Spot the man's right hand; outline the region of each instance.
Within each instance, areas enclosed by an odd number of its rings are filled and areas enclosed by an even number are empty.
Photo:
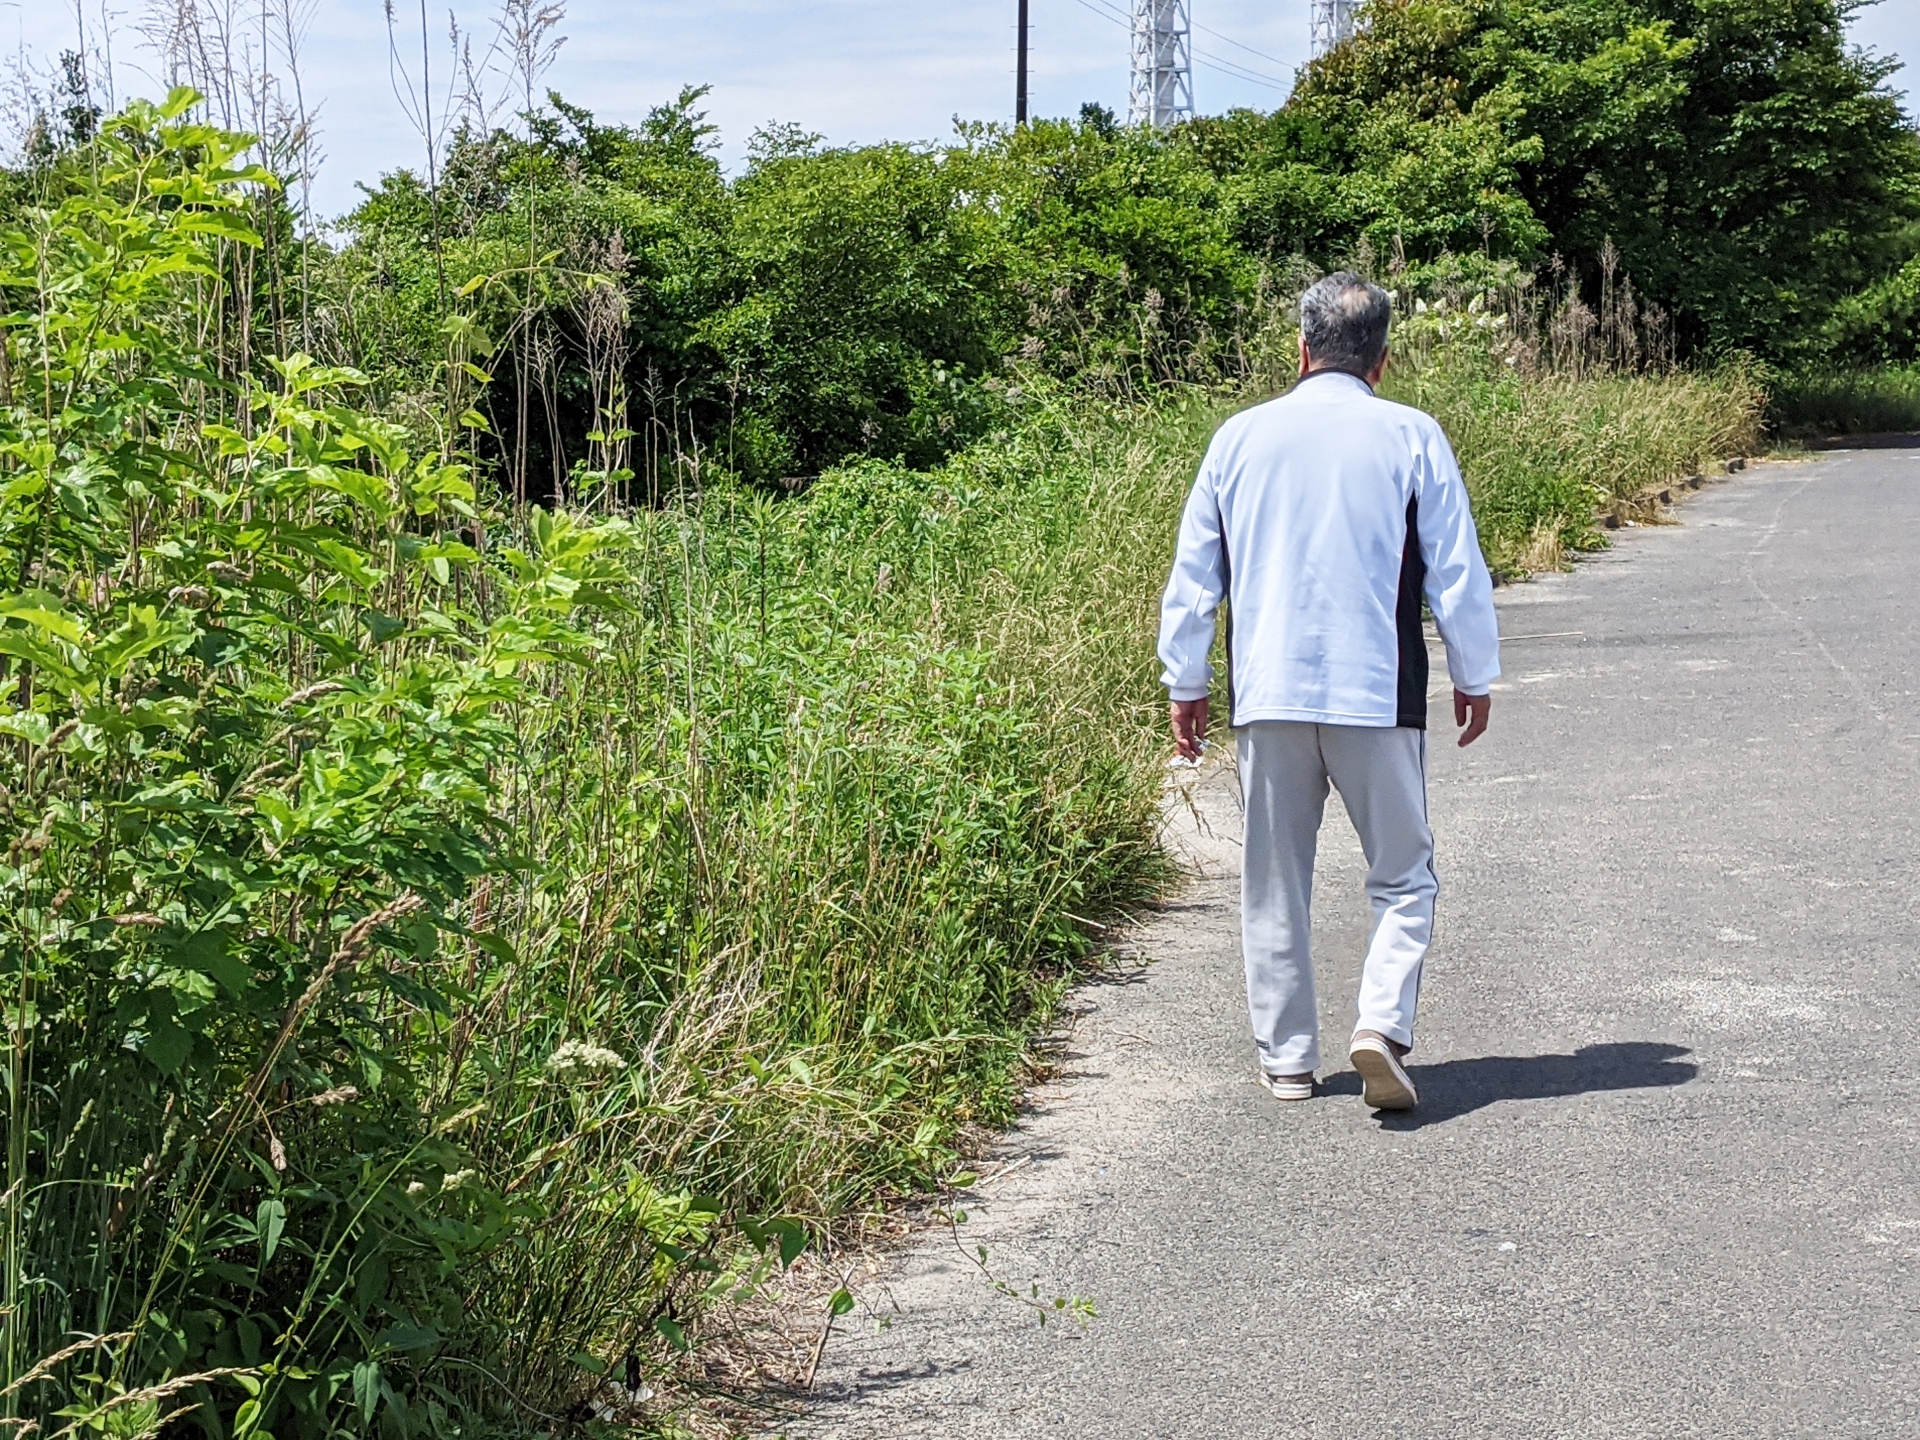
[[[1170,708],[1173,733],[1179,755],[1191,761],[1198,761],[1202,755],[1202,743],[1205,738],[1208,723],[1209,701],[1206,696],[1195,700],[1172,700]]]
[[[1470,695],[1456,688],[1454,692],[1454,711],[1457,725],[1465,728],[1458,741],[1460,748],[1472,743],[1486,731],[1490,715],[1490,694]]]

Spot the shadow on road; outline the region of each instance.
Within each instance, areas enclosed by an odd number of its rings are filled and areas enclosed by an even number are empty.
[[[975,1368],[970,1360],[950,1362],[927,1360],[919,1363],[890,1366],[860,1367],[851,1379],[821,1385],[811,1393],[812,1400],[842,1407],[856,1404],[885,1392],[928,1380],[947,1379],[969,1373]]]
[[[1376,1117],[1386,1129],[1409,1130],[1439,1124],[1502,1101],[1558,1098],[1597,1092],[1677,1086],[1697,1077],[1698,1065],[1678,1058],[1692,1053],[1685,1047],[1656,1041],[1590,1044],[1571,1054],[1551,1054],[1528,1057],[1494,1056],[1407,1067],[1420,1093],[1420,1107],[1412,1112],[1379,1112]],[[1359,1075],[1349,1071],[1328,1078],[1323,1091],[1336,1095],[1358,1095],[1362,1089]]]

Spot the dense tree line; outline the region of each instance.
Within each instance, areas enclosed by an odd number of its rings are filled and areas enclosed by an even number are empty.
[[[1165,135],[1121,125],[1100,107],[1016,130],[971,124],[943,144],[836,147],[793,126],[756,134],[745,167],[728,177],[694,88],[633,126],[609,125],[556,95],[509,127],[467,126],[429,183],[403,170],[370,187],[330,247],[300,248],[284,219],[263,224],[270,275],[252,284],[263,346],[358,365],[394,403],[474,382],[474,443],[526,497],[611,482],[643,497],[674,481],[663,456],[789,486],[857,453],[926,464],[995,426],[1012,375],[1008,359],[1121,386],[1230,368],[1303,273],[1357,263],[1409,286],[1546,270],[1593,295],[1615,267],[1668,316],[1682,357],[1745,350],[1785,367],[1912,357],[1920,297],[1920,137],[1885,84],[1892,64],[1848,48],[1848,0],[1375,0],[1360,36],[1307,68],[1285,108],[1199,118]]]
[[[633,127],[606,125],[556,96],[520,130],[462,134],[434,194],[407,172],[387,177],[352,215],[330,284],[350,351],[416,377],[433,366],[449,286],[498,345],[490,427],[526,486],[551,489],[611,425],[706,448],[711,462],[766,482],[803,476],[856,452],[926,462],[993,424],[1007,358],[1119,379],[1218,367],[1305,269],[1360,263],[1416,284],[1437,274],[1560,265],[1594,289],[1610,245],[1646,300],[1666,310],[1683,356],[1743,349],[1791,366],[1828,353],[1865,361],[1910,352],[1920,234],[1920,139],[1885,84],[1891,65],[1848,48],[1845,0],[1379,0],[1361,36],[1308,68],[1283,109],[1200,118],[1164,136],[1121,125],[1099,108],[1018,130],[965,126],[950,143],[839,148],[791,127],[760,133],[739,176],[724,175],[694,89]],[[593,276],[615,288],[623,334],[591,343]]]
[[[1854,0],[1479,0],[1470,4],[1400,0],[1376,6],[1368,35],[1315,67],[1294,103],[1352,142],[1348,164],[1362,170],[1383,144],[1410,155],[1419,147],[1399,138],[1423,125],[1499,137],[1512,164],[1512,198],[1526,207],[1501,233],[1514,239],[1516,258],[1537,259],[1549,249],[1589,268],[1609,238],[1642,288],[1676,317],[1684,344],[1695,350],[1746,348],[1774,360],[1797,361],[1840,340],[1828,327],[1837,304],[1884,279],[1916,251],[1917,146],[1914,130],[1882,83],[1894,66],[1849,50],[1842,26]]]

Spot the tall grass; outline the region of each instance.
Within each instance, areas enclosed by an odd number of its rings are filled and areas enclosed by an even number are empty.
[[[1444,359],[1391,378],[1388,392],[1435,414],[1451,437],[1469,484],[1484,550],[1495,571],[1514,576],[1559,565],[1564,555],[1596,547],[1595,513],[1759,446],[1767,394],[1750,368],[1736,364],[1704,371],[1553,373],[1525,376],[1506,366]]]
[[[517,1347],[527,1388],[557,1395],[580,1383],[565,1357],[590,1341],[613,1356],[647,1344],[664,1294],[644,1249],[611,1247],[591,1216],[606,1185],[627,1173],[723,1213],[785,1214],[816,1228],[951,1169],[965,1127],[1005,1123],[1019,1095],[1025,1036],[1048,1015],[1100,923],[1152,894],[1165,875],[1155,844],[1159,709],[1150,631],[1176,511],[1218,406],[1197,392],[1137,412],[1032,401],[1026,424],[931,474],[872,464],[831,474],[798,502],[731,490],[698,494],[645,518],[637,603],[605,665],[570,678],[558,725],[532,735],[506,814],[531,851],[511,926],[520,955],[542,957],[514,975],[476,1042],[546,1050],[583,1035],[630,1059],[621,1083],[600,1093],[591,1142],[539,1162],[527,1184],[572,1195],[489,1280],[488,1304],[556,1328],[551,1343]],[[499,1133],[476,1153],[488,1174],[524,1168],[526,1136]]]
[[[1811,370],[1781,377],[1774,384],[1769,417],[1783,439],[1805,441],[1841,436],[1920,432],[1920,365],[1892,365],[1880,368]]]

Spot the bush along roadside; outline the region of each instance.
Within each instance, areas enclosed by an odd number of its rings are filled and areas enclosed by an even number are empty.
[[[1780,376],[1773,383],[1768,419],[1784,442],[1811,442],[1850,436],[1920,433],[1920,365],[1912,362],[1869,368],[1828,367],[1820,370],[1809,369]]]
[[[631,537],[628,527],[533,514],[523,545],[490,549],[467,468],[353,407],[357,376],[292,357],[263,367],[271,381],[224,376],[198,325],[234,255],[252,246],[242,193],[271,179],[239,162],[247,140],[193,123],[186,91],[109,123],[89,183],[2,237],[8,394],[0,418],[0,616],[5,1004],[8,1031],[3,1315],[6,1416],[52,1434],[146,1435],[186,1415],[214,1436],[355,1434],[378,1414],[401,1433],[441,1433],[452,1391],[425,1368],[436,1353],[496,1356],[509,1339],[466,1303],[468,1287],[543,1203],[477,1176],[469,1140],[483,1119],[557,1141],[579,1123],[571,1097],[600,1061],[547,1059],[518,1116],[490,1114],[474,1099],[464,1051],[490,975],[517,957],[466,905],[475,884],[510,871],[517,848],[492,806],[519,728],[551,702],[541,672],[585,666],[603,651]],[[636,1192],[616,1197],[664,1273],[717,1216]]]
[[[195,123],[187,91],[108,122],[87,180],[1,238],[8,388],[0,421],[0,605],[8,1028],[4,1407],[43,1433],[146,1435],[188,1424],[220,1437],[561,1431],[671,1366],[717,1300],[750,1293],[831,1218],[950,1170],[958,1131],[1012,1113],[1024,1034],[1056,999],[1096,917],[1153,889],[1151,759],[1103,726],[1149,671],[1093,664],[1131,645],[1147,594],[1132,571],[1131,484],[1183,471],[1197,409],[1180,410],[1148,470],[1110,465],[1090,482],[1085,437],[1045,414],[990,453],[933,476],[875,466],[832,478],[801,504],[689,486],[672,505],[626,520],[490,515],[461,456],[369,414],[356,372],[295,357],[237,366],[200,325],[251,248],[244,140]],[[1096,444],[1139,458],[1139,427],[1115,423]]]
[[[1595,516],[1760,447],[1769,395],[1762,367],[1741,356],[1703,369],[1618,364],[1617,352],[1645,348],[1630,319],[1603,332],[1580,333],[1578,297],[1543,315],[1528,313],[1523,296],[1493,290],[1446,296],[1431,304],[1402,295],[1394,344],[1411,362],[1390,368],[1383,392],[1436,415],[1452,441],[1467,481],[1484,551],[1494,573],[1510,578],[1560,566],[1568,555],[1604,545]]]

